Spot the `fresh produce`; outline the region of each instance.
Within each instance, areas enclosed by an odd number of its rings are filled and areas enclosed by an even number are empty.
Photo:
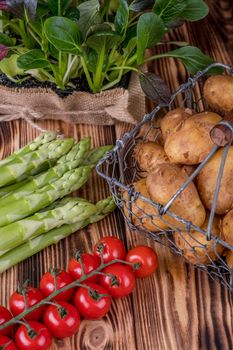
[[[149,174],[146,181],[148,191],[150,196],[154,202],[159,203],[165,205],[172,197],[176,192],[184,183],[188,179],[188,175],[176,165],[172,164],[160,164],[156,169],[156,170]],[[193,182],[191,182],[188,186],[175,200],[170,207],[170,211],[188,221],[190,221],[195,225],[200,226],[204,223],[206,215],[205,209],[200,199],[198,192]],[[167,219],[170,227],[179,228],[184,228],[184,224],[180,223],[174,217],[170,217]]]
[[[215,239],[208,241],[205,234],[198,231],[190,231],[189,233],[185,231],[180,233],[176,232],[174,235],[175,242],[178,247],[183,251],[184,256],[187,260],[193,264],[211,264],[212,261],[218,260],[219,256],[223,253],[223,245],[215,243]],[[211,230],[211,234],[216,237],[220,237],[220,218],[217,216],[215,216]],[[201,228],[206,231],[208,223],[209,216],[208,214],[204,223]]]
[[[85,138],[78,143],[74,145],[68,153],[64,155],[58,160],[56,165],[47,171],[40,174],[34,177],[29,181],[28,181],[20,187],[12,191],[7,195],[0,199],[0,205],[5,205],[12,201],[19,199],[23,196],[27,195],[52,182],[58,179],[68,171],[76,168],[81,165],[85,158],[89,152],[91,144],[91,138]]]
[[[149,172],[155,169],[156,169],[157,165],[165,163],[169,163],[169,160],[162,146],[153,142],[149,142],[145,143],[140,143],[135,147],[134,156],[142,170]]]
[[[9,156],[4,159],[0,160],[0,167],[1,167],[12,161],[14,161],[20,157],[24,156],[24,155],[32,152],[36,150],[41,146],[44,144],[46,144],[56,139],[57,135],[57,133],[52,131],[50,131],[42,134],[37,137],[31,142],[22,148],[21,148],[13,153]]]
[[[60,338],[64,338],[73,336],[78,331],[80,324],[80,316],[76,308],[72,305],[64,301],[60,301],[56,304],[48,306],[45,312],[43,320],[45,325],[49,330],[54,337]]]
[[[195,114],[186,119],[176,127],[175,131],[171,132],[166,138],[165,142],[164,149],[169,159],[172,163],[181,164],[194,165],[202,162],[210,152],[214,145],[211,139],[209,134],[211,130],[222,118],[218,114],[211,112],[205,112],[201,113]]]
[[[12,315],[8,309],[3,306],[0,306],[0,326],[12,319]],[[5,336],[9,336],[11,334],[13,327],[14,326],[10,326],[2,330],[0,328],[0,336],[4,335]]]
[[[168,223],[165,221],[170,218],[166,214],[162,217],[160,216],[156,207],[151,205],[142,199],[143,198],[138,197],[137,199],[132,199],[132,209],[131,207],[132,215],[132,222],[137,226],[142,225],[151,231],[159,231],[168,229]],[[146,179],[141,179],[134,184],[135,191],[139,193],[146,198],[152,200],[148,192],[146,183]],[[130,213],[127,206],[125,206],[124,211],[128,218]],[[124,197],[127,202],[128,199],[128,193],[124,192]]]
[[[208,78],[204,86],[204,97],[210,108],[215,111],[219,113],[223,116],[229,115],[233,110],[233,77],[226,75],[215,75]]]
[[[0,349],[7,350],[17,350],[17,349],[14,342],[9,338],[5,336],[1,335],[0,336]]]
[[[100,285],[95,283],[89,283],[82,287],[80,287],[74,296],[74,303],[77,309],[84,318],[91,320],[95,320],[99,319],[103,317],[107,314],[110,309],[111,303],[111,299],[106,289]],[[91,290],[85,287],[90,287]],[[96,296],[96,292],[99,294]]]
[[[20,291],[15,291],[11,296],[9,301],[10,307],[11,313],[12,311],[13,316],[17,316],[25,310],[25,306],[30,308],[34,305],[38,304],[42,299],[43,301],[43,296],[40,290],[31,286],[26,286],[28,287],[24,288]],[[44,307],[40,307],[25,317],[25,320],[30,321],[36,321],[40,320],[43,314],[45,309]],[[25,303],[25,299],[26,301],[26,306]]]
[[[86,226],[91,223],[94,223],[101,220],[111,213],[115,209],[116,205],[111,196],[107,198],[96,203],[97,210],[95,214],[91,215],[88,219],[82,221],[78,221],[72,224],[63,225],[37,237],[32,239],[17,247],[11,250],[7,253],[0,257],[0,273],[4,272],[4,271],[22,261],[37,253],[43,249],[67,237],[74,232]],[[76,219],[79,220],[79,218]]]
[[[33,321],[29,321],[28,324],[30,328],[30,330],[26,325],[22,325],[17,329],[15,337],[15,341],[16,345],[19,350],[49,350],[52,343],[52,338],[51,334],[47,328],[42,324],[38,322]]]
[[[71,276],[76,280],[81,278],[83,274],[82,268],[84,269],[84,273],[87,274],[95,270],[100,265],[101,261],[99,256],[86,253],[80,254],[78,251],[74,258],[70,260],[68,267],[68,270]],[[99,275],[95,275],[86,280],[86,282],[89,282],[98,283],[99,279]]]
[[[121,0],[115,7],[112,0],[101,2],[97,0],[71,1],[23,1],[19,3],[12,0],[7,0],[3,9],[1,20],[3,31],[0,38],[1,52],[0,71],[14,82],[20,83],[32,77],[39,81],[50,81],[63,90],[68,87],[74,88],[75,78],[85,80],[93,93],[109,89],[118,85],[124,75],[131,71],[141,74],[141,66],[149,60],[154,60],[165,57],[172,57],[180,60],[191,73],[195,73],[214,61],[201,52],[198,48],[190,46],[186,43],[168,42],[163,40],[165,34],[170,30],[180,25],[185,21],[196,21],[208,15],[208,8],[203,0],[188,1],[184,0],[179,0],[179,5],[174,6],[173,1],[168,3],[167,0],[153,1],[131,1]],[[146,58],[146,49],[162,44],[166,49],[166,51],[151,57]],[[173,50],[169,49],[171,45],[179,47]]]
[[[178,131],[182,123],[193,114],[193,111],[189,109],[177,108],[176,109],[169,111],[161,120],[160,127],[162,134],[164,142],[165,142],[168,136],[177,131]]]
[[[18,349],[22,349],[27,348],[36,350],[45,349],[49,349],[52,342],[52,336],[59,338],[69,337],[73,335],[77,332],[80,325],[80,318],[79,313],[86,319],[95,320],[105,316],[109,310],[111,305],[111,296],[123,297],[131,293],[135,285],[135,275],[137,270],[141,268],[145,270],[145,265],[138,261],[135,263],[119,259],[110,260],[105,264],[103,256],[106,252],[103,245],[104,240],[100,239],[95,246],[102,249],[98,249],[98,255],[93,255],[85,253],[76,256],[81,267],[81,273],[80,278],[74,280],[69,273],[64,270],[52,269],[41,277],[40,286],[40,291],[44,297],[41,301],[38,293],[38,289],[31,287],[24,283],[19,291],[14,292],[10,299],[10,305],[15,307],[15,317],[0,323],[0,332],[7,330],[15,324],[20,323],[14,337]],[[108,242],[108,257],[113,257],[116,247],[118,251],[117,255],[122,254],[122,247],[125,258],[126,251],[123,242],[118,239],[113,241],[113,237],[106,237],[106,242]],[[98,265],[94,268],[88,270],[85,268],[90,261],[90,257],[98,260]],[[108,207],[110,203],[109,199],[99,202],[99,207],[103,206],[101,214],[95,214],[99,217],[104,214],[103,209]],[[44,311],[40,317],[44,324],[29,320],[34,314],[34,318],[38,318],[39,309]],[[89,282],[95,276],[101,276],[101,281],[107,288],[97,283]],[[152,274],[155,270],[150,268],[147,272],[148,275]],[[73,266],[74,261],[71,259],[67,267]],[[25,309],[25,300],[29,307]],[[152,256],[152,251],[149,247],[150,256]],[[10,313],[4,307],[4,312]],[[22,301],[22,295],[26,297]],[[20,304],[16,305],[18,300]],[[21,309],[22,313],[18,314]],[[88,256],[88,260],[84,259]],[[67,300],[71,300],[68,304]],[[15,345],[11,341],[10,344]]]
[[[140,267],[134,272],[136,278],[142,278],[147,277],[154,273],[156,270],[158,266],[158,259],[157,255],[153,249],[147,246],[137,246],[128,251],[127,255],[126,256],[126,261],[127,261],[134,264],[139,263]]]
[[[133,290],[135,286],[135,276],[133,271],[132,270],[131,266],[129,266],[119,263],[117,263],[106,267],[103,271],[106,275],[101,275],[100,279],[100,283],[112,297],[124,297],[132,293]]]
[[[126,251],[125,247],[123,243],[119,238],[110,236],[108,238],[108,236],[99,240],[99,241],[94,247],[94,256],[98,257],[102,256],[104,263],[107,263],[113,260],[118,259],[124,260],[126,255]]]
[[[89,218],[92,215],[96,213],[97,209],[95,205],[81,198],[71,198],[63,198],[60,202],[52,204],[56,207],[51,209],[49,208],[37,213],[36,214],[8,225],[0,228],[0,256],[28,240],[51,230],[64,224],[71,224],[77,221],[77,220],[82,221]]]
[[[90,165],[94,166],[104,155],[108,151],[113,147],[111,145],[107,146],[102,146],[95,148],[91,150],[86,153],[90,146],[89,138],[85,138],[78,143],[73,146],[71,150],[67,154],[62,157],[63,161],[59,159],[56,165],[45,172],[44,172],[18,183],[0,188],[0,197],[4,197],[0,199],[0,205],[5,205],[23,196],[27,195],[40,188],[56,180],[62,176],[66,171],[74,169],[81,165]]]
[[[225,252],[226,262],[227,264],[230,269],[232,269],[233,267],[233,254],[232,250],[228,250]]]
[[[34,151],[21,156],[17,156],[12,160],[8,163],[1,166],[0,169],[1,173],[0,182],[0,187],[22,179],[22,175],[27,174],[33,173],[34,169],[36,171],[39,166],[43,165],[44,162],[52,160],[56,160],[64,154],[68,152],[73,145],[74,141],[73,139],[56,139],[47,144],[47,142]]]
[[[58,290],[66,286],[71,283],[72,283],[73,279],[71,275],[65,271],[63,270],[53,270],[55,271],[45,273],[41,279],[40,282],[40,289],[44,297],[48,297],[51,293],[52,294],[57,288]],[[66,291],[61,293],[52,300],[61,301],[69,301],[72,297],[74,293],[74,289],[70,289]]]
[[[4,226],[21,219],[29,215],[34,213],[52,203],[58,199],[63,197],[68,194],[75,191],[81,187],[87,180],[91,172],[92,168],[91,166],[83,166],[76,169],[68,171],[60,178],[52,183],[45,186],[41,188],[29,195],[9,203],[1,209],[0,216],[0,226]]]
[[[222,238],[228,243],[232,245],[233,245],[233,209],[232,209],[223,217],[221,225],[221,230]]]
[[[205,206],[209,209],[211,208],[219,170],[224,150],[222,147],[214,155],[200,172],[197,177],[197,185],[200,196]],[[217,214],[224,214],[232,208],[233,202],[233,146],[231,146],[228,153],[221,182],[215,213]]]

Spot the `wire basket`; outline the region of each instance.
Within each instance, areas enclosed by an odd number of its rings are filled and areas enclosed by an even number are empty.
[[[197,175],[219,148],[216,144],[207,157],[195,170],[183,185],[165,205],[161,205],[144,196],[134,188],[134,183],[144,176],[141,172],[133,155],[135,146],[140,139],[143,143],[147,140],[159,142],[161,135],[159,125],[159,119],[168,111],[180,106],[193,109],[197,112],[201,112],[205,110],[205,102],[202,97],[203,85],[209,70],[214,67],[219,67],[224,68],[226,74],[233,74],[233,67],[220,63],[216,63],[211,65],[204,70],[199,72],[195,77],[189,78],[187,83],[181,85],[177,91],[172,95],[169,105],[158,106],[150,113],[145,115],[142,121],[130,132],[125,134],[121,139],[117,140],[115,148],[102,159],[97,166],[97,172],[101,176],[108,182],[111,192],[131,231],[137,230],[144,233],[150,238],[168,247],[177,254],[183,256],[187,261],[191,262],[198,268],[207,272],[211,278],[219,281],[233,292],[233,269],[228,267],[224,254],[227,249],[233,251],[233,246],[229,244],[218,236],[212,233],[212,230],[216,204],[227,153],[231,145],[231,141],[224,149],[223,156],[219,171],[214,197],[209,217],[208,225],[206,229],[196,226],[192,223],[178,216],[169,210],[173,202],[183,191]],[[156,219],[167,224],[166,218],[173,218],[173,225],[169,224],[170,229],[162,229],[162,225],[158,226]],[[233,136],[233,124],[223,121],[231,131]],[[197,234],[193,235],[193,232],[198,232],[199,238],[197,240]],[[190,256],[187,259],[187,250]],[[186,254],[183,253],[185,248]]]

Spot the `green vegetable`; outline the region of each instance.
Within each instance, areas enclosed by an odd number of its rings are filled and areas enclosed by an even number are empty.
[[[20,187],[16,188],[13,187],[13,191],[8,195],[0,199],[0,207],[6,205],[11,202],[21,198],[23,196],[29,195],[31,193],[58,179],[68,171],[78,167],[83,162],[85,157],[87,156],[90,149],[91,143],[91,138],[86,138],[81,140],[78,144],[74,145],[71,150],[60,158],[55,166],[49,169],[49,170],[34,177],[29,181],[28,181]]]
[[[77,221],[82,221],[86,219],[92,215],[96,212],[96,206],[84,200],[77,198],[65,198],[65,200],[60,202],[58,206],[52,209],[34,214],[34,215],[0,228],[0,256],[12,249],[23,243],[27,240],[49,231],[54,228],[66,224],[71,224]]]
[[[9,203],[2,208],[0,212],[0,227],[4,226],[28,216],[36,212],[57,200],[58,199],[63,197],[70,193],[75,191],[79,189],[87,180],[92,170],[92,166],[83,166],[76,169],[68,171],[62,177],[55,181],[24,197],[22,197],[15,201]]]
[[[87,219],[82,221],[78,221],[72,224],[68,225],[63,225],[59,228],[55,228],[48,232],[30,240],[17,247],[0,257],[0,273],[4,272],[11,267],[19,263],[42,250],[51,245],[54,244],[67,237],[74,232],[90,224],[101,220],[115,209],[115,204],[111,196],[101,201],[96,204],[97,212],[93,214]]]
[[[23,196],[28,195],[34,191],[42,187],[59,179],[64,173],[68,171],[76,168],[81,165],[96,165],[99,160],[103,157],[106,152],[112,148],[112,146],[105,146],[99,147],[89,151],[90,145],[90,138],[85,138],[73,147],[70,152],[65,155],[58,160],[57,165],[50,169],[46,172],[33,177],[30,181],[26,180],[21,186],[17,186],[18,184],[10,185],[12,186],[4,187],[5,191],[9,191],[4,197],[0,199],[0,207],[4,206],[15,200],[19,199]],[[83,158],[87,155],[86,159]]]
[[[208,7],[204,0],[135,0],[131,1],[123,0],[116,1],[110,0],[103,1],[95,0],[70,1],[64,0],[52,0],[44,1],[40,0],[20,1],[9,0],[9,11],[3,12],[1,19],[4,30],[0,36],[5,52],[0,63],[0,70],[7,75],[9,79],[19,83],[31,76],[40,81],[50,81],[56,84],[59,88],[64,89],[68,86],[72,86],[72,79],[79,77],[85,79],[93,93],[109,89],[119,84],[123,76],[129,72],[134,71],[140,74],[140,68],[146,61],[146,49],[161,43],[164,36],[170,29],[182,24],[185,20],[194,21],[204,18],[208,13]],[[166,57],[174,57],[182,61],[191,73],[196,73],[198,64],[193,65],[192,55],[187,55],[185,51],[179,51],[178,54],[166,50],[164,55],[153,56],[153,60]],[[213,61],[200,55],[200,66],[204,66]],[[179,42],[172,42],[178,46]],[[162,43],[164,46],[170,43]],[[9,50],[8,56],[4,57]],[[21,9],[25,7],[26,11]]]
[[[56,139],[57,135],[57,133],[55,132],[47,132],[45,133],[40,135],[31,142],[27,144],[27,145],[11,154],[11,155],[2,160],[0,160],[0,168],[3,164],[4,165],[15,159],[16,157],[25,155],[26,154],[36,150],[37,149],[42,145]]]
[[[72,146],[74,141],[73,139],[59,139],[49,142],[51,143],[46,143],[41,146],[36,150],[32,152],[28,153],[24,155],[17,155],[9,162],[5,164],[0,167],[0,186],[6,185],[18,180],[22,175],[26,174],[31,173],[48,160],[55,160],[59,158],[64,154],[68,152]]]

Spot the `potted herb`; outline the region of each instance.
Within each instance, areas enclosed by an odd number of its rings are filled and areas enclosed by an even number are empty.
[[[164,35],[170,30],[186,21],[196,21],[208,15],[208,8],[203,0],[135,0],[131,1],[123,0],[99,0],[78,1],[62,0],[30,0],[6,0],[0,2],[1,15],[0,50],[0,60],[1,84],[11,88],[1,87],[2,100],[8,107],[4,108],[0,112],[6,115],[5,119],[12,118],[8,105],[13,104],[13,112],[18,116],[34,118],[62,118],[77,122],[112,123],[115,118],[132,122],[136,122],[135,117],[141,117],[140,105],[142,94],[136,87],[136,96],[130,96],[130,87],[134,87],[133,94],[135,94],[135,82],[130,84],[128,89],[124,88],[125,81],[124,77],[128,77],[131,71],[141,76],[145,86],[145,76],[141,68],[147,61],[167,57],[174,57],[182,61],[190,73],[195,73],[213,61],[197,48],[188,46],[183,43],[175,43],[179,48],[156,56],[146,58],[145,51],[149,48],[161,43]],[[47,88],[52,88],[62,97],[72,94],[64,99]],[[27,89],[19,92],[20,87],[30,87]],[[38,89],[32,90],[35,85]]]

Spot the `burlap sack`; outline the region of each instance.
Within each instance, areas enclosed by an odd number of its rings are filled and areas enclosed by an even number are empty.
[[[139,122],[145,113],[145,98],[140,86],[139,80],[137,75],[132,73],[128,89],[121,88],[117,88],[107,91],[95,94],[84,92],[75,92],[71,95],[65,98],[60,98],[57,94],[50,90],[44,89],[28,89],[24,88],[16,89],[0,86],[0,121],[8,121],[22,118],[31,121],[38,119],[52,119],[63,120],[72,123],[82,123],[104,125],[112,125],[116,121],[120,121],[135,124]]]

